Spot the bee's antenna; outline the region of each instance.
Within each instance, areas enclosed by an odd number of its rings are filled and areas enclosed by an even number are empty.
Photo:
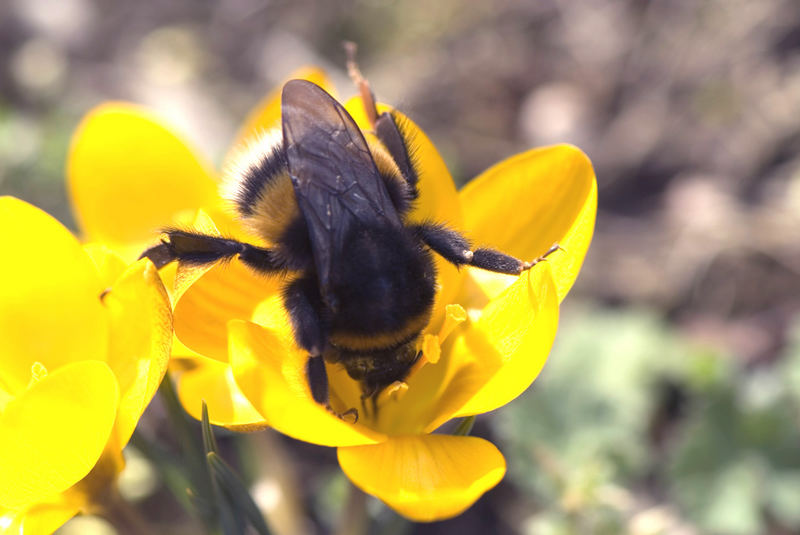
[[[374,130],[378,115],[374,95],[371,90],[369,82],[364,78],[359,68],[356,60],[357,44],[351,41],[345,41],[342,43],[345,50],[347,58],[347,68],[348,74],[358,89],[361,96],[362,102],[368,119]]]

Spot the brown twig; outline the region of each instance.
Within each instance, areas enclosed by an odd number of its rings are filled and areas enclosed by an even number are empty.
[[[378,117],[377,108],[375,102],[374,95],[371,90],[369,82],[365,79],[360,70],[356,60],[357,44],[351,41],[346,41],[342,43],[347,56],[347,66],[348,74],[358,89],[361,96],[363,106],[366,114],[371,126],[374,128]]]

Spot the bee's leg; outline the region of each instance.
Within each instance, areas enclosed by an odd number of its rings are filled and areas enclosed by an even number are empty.
[[[379,116],[375,124],[375,134],[389,152],[405,179],[409,187],[411,195],[411,200],[417,199],[419,195],[417,186],[418,180],[418,174],[412,162],[406,140],[396,123],[394,117],[388,112],[383,112]],[[401,212],[405,208],[407,211],[408,207],[401,207]]]
[[[359,418],[359,414],[357,409],[351,408],[341,413],[334,410],[330,404],[329,391],[329,383],[323,357],[322,355],[310,355],[306,365],[306,378],[313,398],[315,402],[324,406],[331,413],[341,419],[355,424]]]
[[[422,224],[413,228],[420,239],[434,251],[450,262],[456,265],[470,265],[494,272],[517,275],[544,260],[550,255],[561,248],[556,243],[543,255],[532,261],[527,262],[493,249],[487,248],[472,249],[466,238],[458,232],[437,224]]]
[[[329,408],[329,387],[327,375],[322,355],[310,355],[306,364],[306,377],[314,401]]]
[[[544,254],[530,261],[522,261],[516,258],[490,248],[480,248],[472,251],[473,255],[470,265],[491,271],[515,275],[530,269],[537,264],[546,260],[552,254],[559,250],[564,250],[557,244],[553,244]]]
[[[347,416],[353,416],[356,422],[359,414],[356,409],[350,409],[340,414],[334,411],[330,404],[328,377],[324,363],[323,353],[327,343],[327,335],[319,314],[322,309],[322,302],[316,285],[316,281],[310,278],[301,277],[288,284],[284,290],[283,296],[284,304],[290,316],[295,340],[300,347],[307,351],[309,355],[305,371],[312,397],[315,401],[343,420]]]
[[[177,259],[170,249],[169,244],[162,241],[160,244],[149,248],[142,253],[139,257],[139,259],[146,258],[150,259],[158,270]]]
[[[371,404],[371,418],[376,421],[378,416],[378,398],[379,392],[375,392],[370,396]]]
[[[378,406],[377,405],[377,398],[380,392],[377,386],[362,382],[362,393],[360,397],[362,410],[363,414],[374,421],[377,419]],[[367,404],[369,399],[369,407]]]
[[[160,244],[145,251],[139,258],[148,257],[158,269],[173,261],[179,261],[188,264],[200,265],[212,263],[218,260],[239,255],[240,260],[255,270],[268,273],[281,270],[283,266],[276,256],[273,251],[230,239],[181,230],[169,230]]]

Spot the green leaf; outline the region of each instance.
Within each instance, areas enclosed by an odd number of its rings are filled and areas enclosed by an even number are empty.
[[[454,435],[461,436],[465,436],[469,435],[474,425],[476,417],[473,415],[461,419],[453,433]]]
[[[172,429],[180,448],[182,462],[189,484],[183,489],[204,524],[210,531],[216,528],[218,522],[217,515],[214,505],[214,495],[203,449],[196,439],[196,428],[188,418],[178,398],[169,373],[166,373],[159,388],[159,394],[164,404]]]
[[[184,466],[176,457],[142,435],[141,431],[135,430],[129,443],[136,448],[158,468],[159,476],[173,495],[187,512],[192,513],[195,506],[192,493],[186,492],[190,487],[190,480],[184,472]]]
[[[217,503],[220,515],[220,521],[223,531],[227,534],[234,535],[243,532],[245,527],[244,519],[247,519],[260,535],[269,535],[269,530],[261,512],[253,501],[248,489],[235,472],[218,454],[218,445],[209,421],[207,406],[203,401],[201,421],[202,438],[208,469],[218,498]]]
[[[246,486],[227,463],[215,452],[209,452],[207,456],[208,464],[213,478],[228,504],[234,512],[243,514],[260,535],[269,535],[269,530],[261,512],[253,501]]]
[[[202,438],[204,449],[206,455],[211,452],[218,453],[218,446],[213,432],[210,425],[206,401],[203,401],[201,410],[202,414],[201,418]]]

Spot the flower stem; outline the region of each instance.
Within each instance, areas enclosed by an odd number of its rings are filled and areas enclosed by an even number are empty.
[[[349,493],[346,505],[339,520],[338,525],[333,535],[366,535],[368,525],[367,508],[367,495],[351,483],[349,485]]]

